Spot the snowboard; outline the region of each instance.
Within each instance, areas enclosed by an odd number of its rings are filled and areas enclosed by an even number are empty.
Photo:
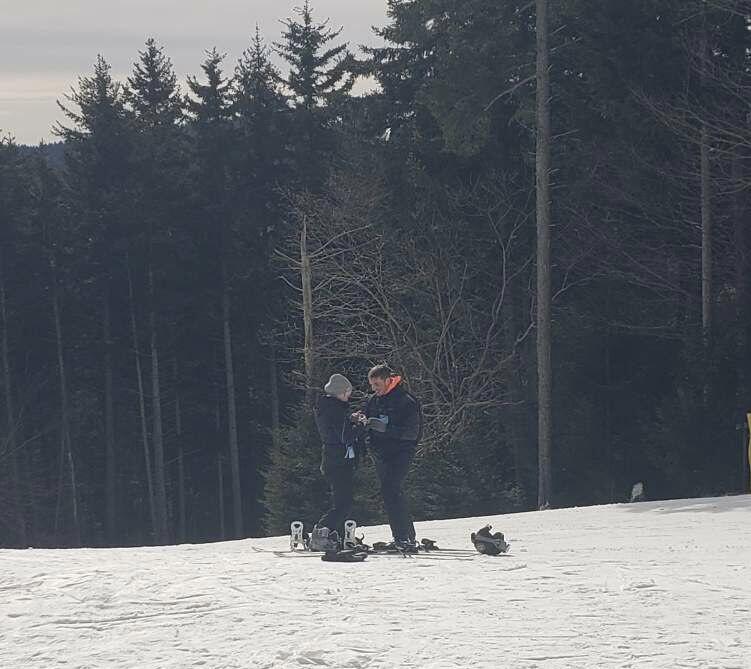
[[[423,538],[419,544],[417,552],[406,552],[395,549],[387,550],[383,543],[379,542],[372,547],[365,544],[355,534],[357,526],[355,520],[347,520],[344,525],[344,533],[340,550],[318,551],[311,550],[308,539],[303,530],[303,524],[300,520],[292,522],[290,528],[290,548],[286,550],[270,550],[253,546],[252,549],[258,552],[267,552],[279,557],[310,558],[317,557],[324,561],[341,562],[361,562],[370,557],[397,557],[405,559],[427,559],[440,560],[455,559],[474,560],[484,554],[469,548],[441,548],[431,539]]]

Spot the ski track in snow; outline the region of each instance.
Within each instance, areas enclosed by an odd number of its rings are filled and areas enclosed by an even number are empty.
[[[372,556],[362,563],[327,563],[314,558],[288,559],[250,549],[286,549],[286,537],[155,548],[0,551],[0,669],[104,668],[208,668],[345,667],[355,669],[499,667],[532,668],[653,668],[750,669],[751,659],[751,496],[732,497],[578,508],[480,518],[417,523],[418,535],[433,538],[446,547],[470,547],[468,533],[489,522],[511,542],[511,556],[425,559]],[[388,539],[387,527],[363,528],[368,542]]]

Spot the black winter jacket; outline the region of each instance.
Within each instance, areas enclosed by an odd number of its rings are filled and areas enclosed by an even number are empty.
[[[334,462],[344,461],[346,454],[346,447],[350,445],[356,445],[359,436],[357,427],[350,422],[350,408],[348,403],[331,396],[325,395],[319,399],[315,412],[315,419],[323,445],[323,455],[324,465],[328,459]]]
[[[385,432],[369,431],[369,446],[375,454],[383,458],[387,458],[401,451],[415,448],[421,436],[422,430],[422,414],[420,405],[417,399],[401,383],[385,395],[379,396],[374,394],[368,398],[365,408],[365,414],[368,418],[373,417],[389,417]]]

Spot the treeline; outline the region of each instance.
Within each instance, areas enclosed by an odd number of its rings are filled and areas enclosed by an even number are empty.
[[[0,464],[0,546],[121,545],[211,540],[286,530],[291,519],[315,520],[325,506],[326,489],[318,470],[319,445],[309,408],[330,372],[346,372],[364,393],[367,367],[388,359],[424,404],[425,434],[409,487],[417,518],[479,515],[535,508],[538,498],[535,246],[535,2],[479,0],[391,0],[382,45],[357,59],[330,25],[315,19],[307,2],[269,47],[257,32],[239,62],[230,64],[217,49],[207,52],[199,73],[180,86],[168,56],[155,40],[148,40],[126,81],[115,81],[103,56],[61,103],[66,120],[55,128],[64,146],[64,165],[5,138],[0,145]],[[566,0],[549,6],[552,137],[552,503],[559,506],[623,500],[637,480],[652,498],[730,492],[744,486],[741,424],[749,407],[751,300],[749,289],[749,2],[745,0]],[[361,466],[356,516],[361,523],[381,520],[372,468]],[[372,76],[378,87],[363,98],[351,95],[354,80]],[[283,76],[272,64],[273,48],[290,70]]]

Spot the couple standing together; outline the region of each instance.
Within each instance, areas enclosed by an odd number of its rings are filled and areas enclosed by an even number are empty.
[[[402,487],[421,435],[422,423],[420,406],[417,400],[405,387],[401,377],[397,375],[384,363],[369,370],[368,380],[373,393],[367,400],[363,411],[351,413],[349,403],[353,384],[342,374],[333,374],[327,383],[315,411],[316,423],[323,443],[321,471],[332,488],[333,506],[318,522],[311,540],[324,537],[335,530],[341,537],[343,524],[349,514],[353,498],[355,466],[361,443],[365,442],[374,459],[382,496],[395,546],[401,550],[416,550],[414,524]]]

